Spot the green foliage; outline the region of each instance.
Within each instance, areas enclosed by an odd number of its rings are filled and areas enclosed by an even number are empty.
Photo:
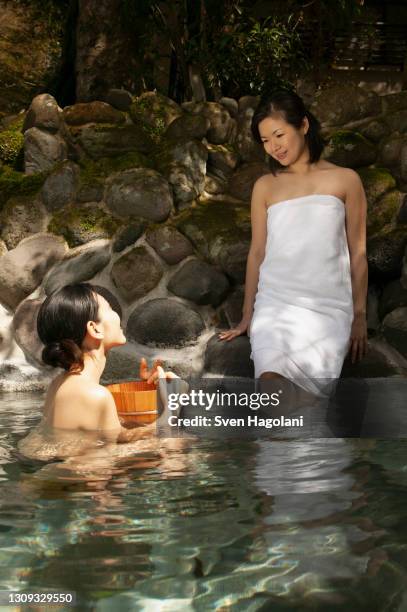
[[[300,37],[293,22],[293,17],[289,16],[285,22],[272,16],[261,23],[253,18],[243,19],[232,29],[223,29],[207,49],[202,49],[198,38],[191,41],[188,50],[188,60],[205,65],[204,75],[210,88],[218,87],[229,95],[239,96],[243,93],[255,95],[262,93],[266,89],[277,85],[288,86],[292,83],[292,78],[301,70],[307,68]]]

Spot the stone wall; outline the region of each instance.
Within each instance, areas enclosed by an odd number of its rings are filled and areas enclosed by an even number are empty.
[[[251,139],[250,124],[257,98],[246,96],[237,101],[226,97],[217,102],[185,103],[181,106],[153,91],[135,98],[125,90],[109,90],[102,99],[61,109],[50,95],[43,94],[34,98],[28,111],[5,122],[0,137],[0,249],[0,386],[13,379],[22,386],[54,376],[56,371],[41,365],[41,345],[35,331],[36,313],[45,296],[65,283],[87,281],[94,283],[121,315],[128,343],[110,352],[103,382],[137,377],[138,358],[161,356],[179,375],[254,375],[247,336],[225,343],[217,340],[216,330],[236,324],[241,318],[246,260],[250,241],[250,196],[254,181],[268,170],[262,148]],[[323,157],[338,164],[354,168],[361,175],[368,201],[369,318],[370,352],[362,362],[352,367],[346,360],[343,375],[389,376],[407,373],[407,330],[407,91],[381,96],[350,84],[326,88],[316,93],[311,109],[321,120],[328,143]],[[12,133],[17,140],[10,158],[9,139]],[[19,171],[19,160],[23,152],[24,162]]]

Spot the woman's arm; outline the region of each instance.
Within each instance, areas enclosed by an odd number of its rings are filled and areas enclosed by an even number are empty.
[[[348,169],[346,202],[345,206],[347,239],[349,249],[353,299],[354,319],[351,335],[352,363],[357,357],[362,358],[367,351],[367,339],[366,308],[368,285],[368,265],[366,253],[366,228],[367,206],[366,197],[361,179],[355,171]]]
[[[220,340],[229,340],[244,333],[249,327],[253,312],[255,297],[257,292],[259,276],[259,269],[265,255],[265,248],[267,236],[267,215],[266,192],[266,183],[265,178],[263,175],[255,182],[252,193],[251,204],[251,217],[252,237],[247,262],[245,284],[245,293],[242,314],[242,319],[238,326],[232,329],[219,333]]]
[[[366,253],[366,230],[367,202],[362,182],[358,174],[352,170],[347,184],[346,207],[346,227],[350,258],[354,310],[354,314],[366,314],[366,306],[368,283],[368,267]]]
[[[130,429],[127,429],[121,425],[117,412],[116,406],[112,395],[109,390],[101,385],[100,394],[100,412],[99,429],[105,439],[111,442],[124,443],[134,441],[150,435],[155,427],[155,423]]]

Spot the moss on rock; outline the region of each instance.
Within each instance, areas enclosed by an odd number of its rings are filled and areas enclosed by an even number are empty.
[[[48,225],[48,231],[55,234],[64,236],[70,247],[74,247],[99,238],[110,238],[122,224],[122,221],[108,214],[103,210],[95,206],[82,206],[72,205],[65,208],[54,215]]]
[[[24,115],[17,118],[5,129],[0,132],[0,160],[5,163],[10,165],[14,165],[22,158],[24,143],[24,137],[22,132],[22,128],[24,119]]]
[[[6,202],[13,197],[34,195],[39,192],[44,182],[47,175],[46,173],[39,173],[31,175],[26,175],[21,172],[19,172],[6,165],[3,165],[0,170],[0,211]]]
[[[386,168],[378,167],[359,168],[357,171],[362,181],[369,204],[373,204],[381,195],[396,187],[396,180]]]

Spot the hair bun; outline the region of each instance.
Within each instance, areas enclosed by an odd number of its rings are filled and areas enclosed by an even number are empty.
[[[72,339],[61,339],[46,344],[42,352],[42,360],[49,366],[62,368],[68,371],[72,370],[72,366],[79,364],[83,367],[83,355],[79,346]]]

